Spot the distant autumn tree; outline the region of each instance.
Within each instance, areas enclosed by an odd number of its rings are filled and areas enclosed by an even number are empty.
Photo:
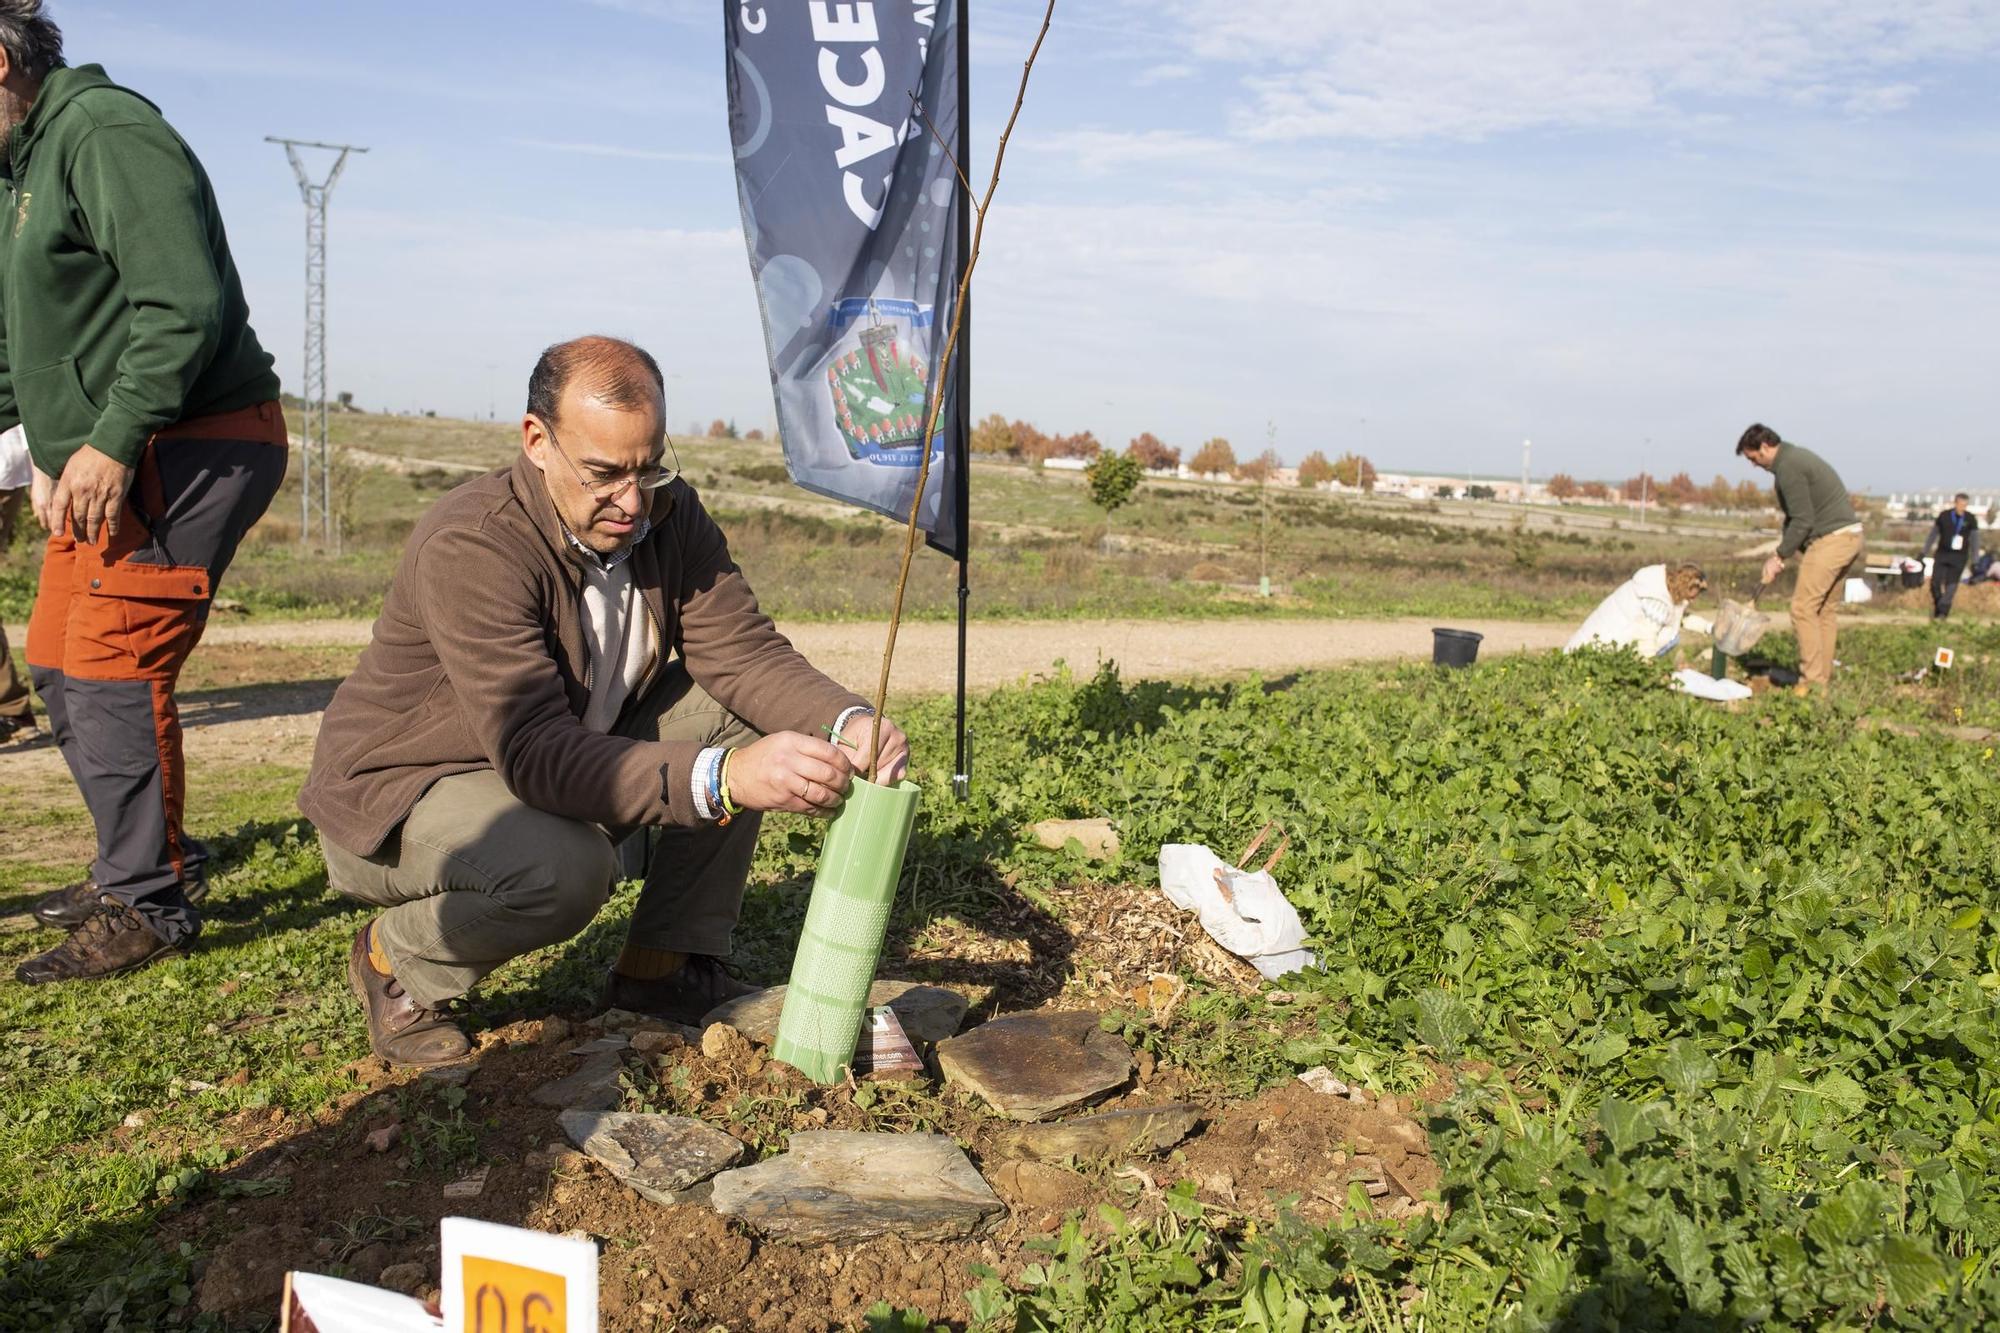
[[[1660,489],[1666,504],[1677,507],[1684,507],[1692,503],[1699,497],[1700,489],[1687,472],[1683,471],[1672,476]]]
[[[1282,466],[1282,460],[1274,449],[1267,449],[1256,457],[1240,464],[1236,473],[1241,479],[1259,484],[1267,483]]]
[[[1189,466],[1192,471],[1199,474],[1233,475],[1237,466],[1234,451],[1228,440],[1216,436],[1204,443],[1189,461]]]
[[[1756,482],[1749,480],[1743,480],[1736,485],[1734,499],[1734,507],[1746,510],[1756,510],[1768,507],[1772,502],[1772,494]]]
[[[1366,457],[1350,452],[1342,454],[1333,464],[1335,478],[1342,486],[1372,492],[1377,478],[1376,469]]]
[[[1096,458],[1104,450],[1092,432],[1087,430],[1075,434],[1053,438],[1050,442],[1048,457],[1078,458],[1087,460]]]
[[[1583,498],[1600,501],[1609,500],[1612,496],[1612,491],[1607,483],[1600,481],[1588,481],[1581,484],[1580,493]]]
[[[761,428],[757,428],[753,427],[744,433],[743,437],[746,441],[761,442],[765,439],[765,435]]]
[[[727,438],[730,430],[729,423],[723,419],[718,418],[711,421],[706,432],[708,438],[716,439]]]
[[[1012,423],[1000,413],[992,413],[975,424],[971,432],[969,445],[971,453],[993,455],[1018,456]]]
[[[1548,494],[1559,501],[1575,497],[1581,491],[1576,479],[1565,473],[1557,473],[1549,479],[1546,488]]]
[[[1144,432],[1130,441],[1124,455],[1137,462],[1142,469],[1149,471],[1170,471],[1177,468],[1181,459],[1180,450],[1166,445],[1150,432]]]
[[[1298,484],[1302,487],[1316,487],[1334,479],[1335,473],[1334,466],[1327,458],[1323,451],[1315,450],[1302,461],[1298,469]]]
[[[1658,482],[1647,473],[1642,473],[1621,483],[1619,489],[1619,498],[1629,502],[1635,502],[1644,498],[1654,502],[1658,500],[1660,488]]]

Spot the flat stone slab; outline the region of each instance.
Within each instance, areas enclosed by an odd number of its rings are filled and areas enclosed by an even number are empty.
[[[634,1114],[571,1109],[558,1117],[565,1134],[577,1148],[609,1169],[616,1178],[650,1201],[669,1205],[688,1201],[684,1193],[738,1162],[747,1154],[747,1146],[724,1132],[693,1118],[652,1114]]]
[[[1172,1148],[1194,1130],[1204,1114],[1196,1104],[1180,1102],[1119,1110],[1068,1121],[1023,1126],[997,1135],[993,1145],[1000,1155],[1028,1157],[1047,1162],[1156,1153]]]
[[[537,1088],[531,1097],[538,1105],[593,1111],[610,1111],[622,1103],[623,1092],[619,1082],[621,1064],[619,1051],[606,1050],[586,1055],[575,1073]]]
[[[770,1239],[805,1244],[861,1240],[891,1233],[906,1240],[955,1239],[981,1229],[1006,1208],[950,1137],[937,1134],[894,1134],[820,1130],[793,1133],[787,1153],[746,1168],[726,1171],[713,1179],[711,1205],[720,1214],[736,1217]]]
[[[1036,1011],[999,1017],[937,1047],[938,1065],[946,1081],[971,1089],[1008,1118],[1029,1121],[1044,1119],[1060,1110],[1092,1100],[1126,1083],[1132,1072],[1132,1052],[1122,1039],[1101,1029],[1097,1013]]]
[[[950,989],[906,981],[878,980],[871,985],[867,1002],[869,1008],[886,1006],[894,1011],[906,1034],[915,1042],[940,1042],[954,1035],[968,1007],[967,997]],[[703,1026],[724,1022],[751,1040],[767,1045],[774,1044],[787,989],[783,984],[722,1004],[705,1016]]]

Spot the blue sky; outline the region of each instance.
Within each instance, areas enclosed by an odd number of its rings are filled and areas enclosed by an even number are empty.
[[[1254,454],[1272,427],[1281,455],[1359,448],[1384,468],[1510,473],[1532,437],[1537,475],[1751,474],[1729,454],[1741,427],[1758,418],[1832,457],[1852,485],[1880,490],[2000,483],[2000,379],[1993,367],[2000,296],[2000,8],[1985,0],[1680,0],[1676,3],[1264,0],[1061,0],[988,227],[977,283],[974,406],[1120,445],[1143,429],[1184,447],[1221,433]],[[273,134],[367,144],[337,186],[331,220],[330,380],[366,406],[513,416],[537,349],[583,330],[618,332],[645,342],[668,368],[671,419],[770,425],[773,411],[729,162],[719,0],[340,0],[52,0],[72,64],[94,61],[162,106],[214,177],[259,330],[291,383],[299,370],[304,209]],[[1040,11],[1026,0],[972,0],[976,159],[987,159]]]

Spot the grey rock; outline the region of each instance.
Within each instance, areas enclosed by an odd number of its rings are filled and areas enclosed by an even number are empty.
[[[422,1070],[419,1077],[422,1082],[435,1086],[464,1086],[476,1071],[477,1066],[470,1061],[459,1063],[432,1067]]]
[[[738,1218],[770,1239],[807,1244],[858,1240],[892,1234],[907,1241],[961,1238],[987,1226],[1005,1207],[950,1137],[937,1134],[883,1134],[821,1130],[794,1133],[786,1154],[714,1177],[711,1205],[718,1213]]]
[[[603,1052],[624,1050],[631,1044],[630,1037],[623,1035],[602,1036],[574,1047],[570,1053],[577,1056],[588,1056]]]
[[[443,1186],[442,1195],[448,1199],[462,1199],[479,1197],[483,1193],[491,1173],[491,1164],[481,1166],[469,1174],[457,1180],[452,1181]]]
[[[1009,1119],[1041,1120],[1067,1107],[1087,1102],[1127,1082],[1132,1072],[1132,1052],[1122,1039],[1101,1029],[1096,1013],[1036,1011],[996,1018],[937,1047],[939,1068],[947,1082],[970,1088]]]
[[[1334,1097],[1345,1097],[1352,1091],[1351,1087],[1334,1075],[1328,1067],[1321,1065],[1304,1071],[1297,1076],[1299,1082],[1315,1091]]]
[[[616,1108],[624,1099],[619,1080],[621,1065],[618,1051],[602,1051],[587,1056],[574,1074],[541,1086],[531,1096],[538,1105],[596,1111],[608,1111]]]
[[[634,1033],[631,1039],[631,1049],[640,1055],[656,1055],[664,1052],[683,1048],[691,1044],[677,1032],[647,1030]]]
[[[1182,1102],[1119,1110],[1068,1121],[1023,1126],[1003,1132],[993,1142],[998,1155],[1027,1157],[1046,1162],[1156,1153],[1172,1148],[1194,1130],[1203,1115],[1200,1106]]]
[[[387,1266],[381,1270],[378,1281],[383,1287],[408,1295],[414,1295],[426,1286],[428,1274],[424,1264],[413,1262],[407,1262]]]
[[[687,1193],[719,1172],[735,1165],[748,1153],[746,1145],[718,1129],[692,1118],[651,1114],[609,1113],[569,1109],[558,1118],[566,1135],[577,1147],[611,1171],[620,1181],[654,1203],[671,1204],[690,1202]]]
[[[889,1006],[913,1042],[939,1042],[954,1035],[969,1003],[964,995],[950,989],[907,981],[879,980],[870,985],[867,1007]],[[774,1044],[787,988],[783,984],[723,1004],[705,1016],[704,1024],[726,1023],[751,1040],[767,1045]]]

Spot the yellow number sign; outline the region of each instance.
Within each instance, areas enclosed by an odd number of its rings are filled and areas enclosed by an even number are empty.
[[[464,1333],[567,1333],[567,1281],[562,1275],[507,1262],[468,1254],[464,1257],[462,1275],[465,1318]]]

